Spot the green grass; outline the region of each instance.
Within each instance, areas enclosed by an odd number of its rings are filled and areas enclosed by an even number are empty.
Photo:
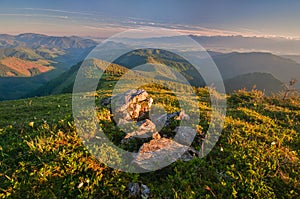
[[[178,161],[158,171],[141,174],[130,174],[111,169],[91,156],[80,140],[72,119],[71,94],[60,95],[11,101],[0,101],[0,198],[128,198],[128,192],[126,187],[129,182],[140,182],[147,185],[151,190],[150,198],[297,198],[300,194],[300,148],[300,99],[296,97],[283,101],[278,97],[266,97],[257,91],[239,91],[228,97],[228,109],[225,128],[217,144],[207,157],[186,162]],[[158,104],[165,107],[167,111],[171,112],[178,109],[175,96],[170,92],[161,87],[146,87],[145,88]],[[198,88],[197,93],[199,98],[200,118],[200,123],[203,133],[207,130],[209,124],[210,106],[208,91],[204,88]],[[119,131],[109,119],[107,108],[99,107],[98,117],[108,137],[116,144],[125,134]],[[96,103],[102,96],[109,96],[110,83],[106,83],[106,90],[98,91]],[[199,149],[203,134],[199,133],[192,144],[195,148]],[[136,145],[130,145],[124,146],[131,150],[137,150]],[[165,128],[163,133],[170,134],[171,128]]]

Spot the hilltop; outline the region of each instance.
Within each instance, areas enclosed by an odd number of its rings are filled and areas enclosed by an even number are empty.
[[[295,198],[299,197],[300,191],[299,177],[300,171],[299,149],[300,139],[300,105],[299,96],[291,95],[287,100],[281,100],[279,96],[266,97],[262,92],[255,90],[249,92],[242,90],[227,96],[228,109],[223,132],[213,150],[204,158],[194,158],[187,162],[180,160],[158,171],[141,174],[124,173],[110,168],[94,158],[85,147],[77,134],[72,115],[71,94],[67,94],[0,102],[0,111],[5,114],[0,114],[0,179],[2,183],[0,196],[4,198],[8,197],[21,198],[25,195],[31,198],[56,198],[65,197],[72,198],[76,197],[127,198],[129,193],[127,187],[130,182],[137,182],[147,185],[150,189],[150,198],[175,196],[175,198],[185,198],[189,196],[196,198],[212,197],[223,198],[241,198],[246,197],[263,198]],[[97,119],[109,140],[126,150],[137,151],[140,143],[133,141],[123,145],[119,142],[126,134],[116,126],[110,118],[109,108],[100,105],[100,100],[111,95],[113,84],[117,81],[108,74],[105,78],[106,85],[92,95],[88,93],[87,98],[95,95],[96,103]],[[209,127],[211,111],[209,93],[207,88],[197,88],[196,92],[199,100],[200,120],[197,134],[192,144],[193,149],[200,150],[203,137]],[[143,87],[154,100],[154,104],[164,108],[168,113],[178,110],[178,104],[175,96],[176,92],[182,93],[186,87],[180,85],[175,92],[171,91],[162,86],[149,84]],[[174,126],[178,123],[174,121],[162,130],[162,134],[172,135]],[[116,153],[112,149],[107,148],[107,153]]]

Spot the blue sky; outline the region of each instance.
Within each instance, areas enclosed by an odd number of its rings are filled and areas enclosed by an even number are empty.
[[[79,1],[61,0],[42,1],[32,0],[23,1],[19,0],[0,0],[0,33],[18,34],[24,32],[35,32],[56,35],[104,36],[109,36],[113,34],[130,28],[134,28],[143,25],[165,27],[177,29],[183,32],[202,35],[225,35],[240,34],[248,36],[279,36],[300,38],[300,28],[299,24],[300,18],[300,1],[287,1],[269,0],[263,1],[253,0],[249,1],[233,0],[209,0],[205,1],[199,0],[104,0],[83,0]]]

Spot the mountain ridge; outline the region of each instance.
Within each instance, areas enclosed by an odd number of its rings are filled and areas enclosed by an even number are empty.
[[[42,86],[48,81],[58,76],[69,69],[72,66],[85,58],[88,54],[98,43],[92,40],[74,36],[70,37],[65,37],[49,36],[41,34],[28,33],[16,35],[0,34],[0,64],[0,86],[1,100],[12,99],[16,99],[24,97],[25,95]],[[11,63],[7,63],[7,59],[11,59]],[[52,69],[50,70],[44,70],[46,69]]]
[[[24,34],[14,35],[0,34],[0,47],[13,47],[20,46],[33,48],[37,48],[43,46],[49,48],[57,47],[65,49],[72,48],[85,48],[92,47],[98,44],[94,41],[90,39],[87,39],[75,36],[69,36],[71,37],[63,36],[50,36],[42,34],[28,33],[22,33]],[[10,41],[5,43],[8,40]],[[6,45],[3,45],[4,42]]]

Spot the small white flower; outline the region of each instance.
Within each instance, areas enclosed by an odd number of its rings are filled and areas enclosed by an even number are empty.
[[[273,145],[277,144],[273,141],[271,144],[272,145]]]
[[[84,183],[82,181],[77,187],[78,189],[82,187]]]

